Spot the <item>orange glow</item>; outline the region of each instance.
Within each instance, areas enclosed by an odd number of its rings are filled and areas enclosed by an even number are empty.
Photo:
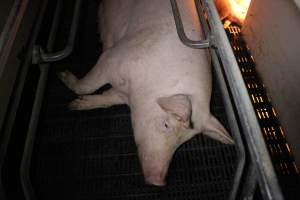
[[[229,0],[229,4],[233,15],[241,21],[239,22],[243,22],[246,16],[251,0]]]

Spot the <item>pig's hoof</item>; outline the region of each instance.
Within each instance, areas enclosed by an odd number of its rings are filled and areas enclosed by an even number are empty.
[[[82,110],[89,109],[90,107],[90,103],[88,98],[84,96],[79,96],[79,97],[71,102],[68,106],[69,109],[72,110]]]
[[[69,71],[62,71],[64,72],[60,72],[57,74],[59,78],[67,87],[72,88],[72,86],[79,80]]]

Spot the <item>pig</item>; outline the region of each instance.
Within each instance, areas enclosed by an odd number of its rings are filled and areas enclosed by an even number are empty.
[[[169,0],[104,0],[99,9],[99,23],[101,39],[103,43],[103,52],[95,65],[83,78],[79,79],[68,71],[60,72],[59,77],[66,86],[80,96],[69,104],[71,110],[85,110],[99,108],[105,108],[120,104],[127,104],[130,108],[135,141],[141,166],[146,183],[158,186],[164,186],[166,177],[170,162],[175,151],[179,146],[196,135],[201,133],[226,144],[234,144],[233,139],[221,124],[210,112],[210,102],[212,86],[211,66],[208,51],[189,48],[180,41],[177,34],[171,5]],[[186,33],[191,39],[202,39],[202,34],[193,0],[177,0],[179,5]],[[112,88],[100,94],[93,94],[96,90],[107,83],[111,84]]]

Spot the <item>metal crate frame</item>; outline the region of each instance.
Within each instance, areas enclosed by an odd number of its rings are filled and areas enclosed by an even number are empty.
[[[184,44],[193,48],[210,48],[214,65],[219,76],[224,76],[228,84],[229,88],[228,88],[233,98],[233,102],[236,107],[246,145],[250,155],[250,166],[248,169],[246,182],[244,185],[246,186],[242,191],[243,198],[252,199],[255,188],[255,184],[258,184],[261,190],[262,196],[266,199],[283,199],[283,197],[275,171],[265,143],[257,117],[250,98],[238,64],[225,31],[221,22],[216,8],[214,4],[213,0],[194,0],[197,8],[200,21],[204,32],[207,39],[200,41],[193,41],[188,39],[184,32],[183,26],[180,18],[180,14],[177,5],[176,0],[171,0],[174,17],[179,37]],[[238,145],[242,145],[240,140],[236,141]],[[228,102],[226,102],[228,108],[229,107]],[[222,69],[218,69],[221,65]],[[236,184],[232,187],[235,188]]]
[[[225,107],[234,139],[239,150],[239,161],[238,168],[235,175],[235,179],[230,199],[235,199],[240,185],[241,176],[244,173],[248,174],[248,179],[242,186],[243,196],[250,197],[253,195],[255,184],[259,183],[264,199],[283,199],[276,175],[263,138],[259,124],[244,82],[238,65],[214,4],[213,0],[195,0],[200,20],[202,24],[204,32],[208,39],[204,41],[196,42],[191,41],[185,36],[183,28],[180,28],[180,16],[178,10],[176,12],[176,0],[171,0],[174,10],[174,15],[180,39],[190,47],[205,48],[211,47],[210,50],[215,68],[216,74],[221,87],[222,94],[225,98]],[[23,189],[27,199],[35,199],[29,177],[29,170],[30,160],[35,131],[41,106],[48,69],[47,63],[41,66],[41,74],[31,119],[30,126],[27,136],[21,170],[21,177]],[[244,145],[246,145],[250,155],[250,166],[247,172],[245,172],[245,152]],[[63,58],[72,51],[69,47],[73,46],[72,41],[65,50],[58,53]],[[75,37],[77,25],[75,24],[70,36],[70,42]],[[49,37],[48,50],[51,51],[53,38]],[[45,60],[39,58],[33,59],[38,62],[45,62]],[[243,143],[239,126],[241,127],[241,131],[245,140],[245,144]],[[75,22],[78,15],[74,15],[74,24]],[[52,34],[55,38],[55,27]],[[80,0],[76,1],[80,6]],[[37,52],[43,54],[42,50]],[[34,55],[37,55],[36,48]],[[236,124],[238,120],[241,124]],[[80,12],[78,8],[76,12]],[[56,57],[53,61],[57,61]],[[57,21],[53,23],[58,23],[58,19]]]

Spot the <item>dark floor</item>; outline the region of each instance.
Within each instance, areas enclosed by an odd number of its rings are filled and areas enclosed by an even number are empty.
[[[80,29],[75,51],[70,58],[53,66],[50,71],[49,80],[34,149],[34,153],[31,168],[31,177],[38,199],[137,199],[152,199],[177,199],[187,200],[191,199],[220,200],[227,198],[231,188],[236,165],[236,154],[234,146],[227,146],[202,136],[197,136],[179,148],[174,157],[169,170],[166,187],[160,188],[145,185],[139,164],[132,130],[128,106],[117,106],[107,109],[99,109],[88,111],[69,111],[66,106],[75,96],[57,79],[56,72],[67,68],[79,76],[83,76],[95,63],[101,49],[96,32],[96,24],[95,20],[97,1],[87,0],[84,5],[81,20]],[[212,105],[213,112],[226,126],[227,122],[224,114],[224,110],[219,90],[215,83]]]

